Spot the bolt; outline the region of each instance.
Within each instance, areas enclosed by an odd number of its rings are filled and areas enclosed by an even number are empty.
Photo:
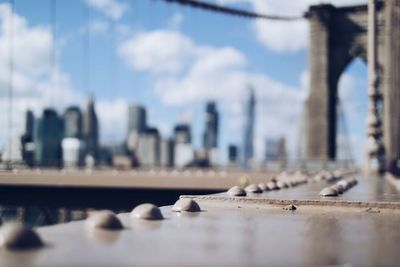
[[[278,181],[276,184],[276,186],[280,188],[281,189],[290,187],[289,186],[286,182],[280,181]]]
[[[233,186],[235,187],[231,187],[227,192],[228,195],[231,196],[245,196],[247,195],[246,191],[242,188],[238,186]]]
[[[187,198],[182,198],[177,201],[176,202],[172,208],[172,211],[177,212],[199,212],[201,211],[200,207],[197,202],[191,199]]]
[[[262,191],[259,186],[255,184],[251,184],[249,185],[245,188],[245,191],[248,193],[262,193]]]
[[[269,190],[266,185],[265,183],[259,183],[258,186],[262,191],[268,191]]]
[[[343,185],[336,183],[338,184],[333,185],[332,188],[336,190],[338,194],[341,194],[346,190],[343,186]]]
[[[130,214],[132,218],[146,220],[161,220],[164,218],[162,214],[160,209],[156,206],[152,204],[148,203],[146,203],[138,206],[133,209]]]
[[[327,188],[322,189],[319,194],[321,196],[338,196],[338,192],[334,188],[330,187],[325,187]]]
[[[121,222],[117,216],[111,211],[107,210],[102,210],[104,211],[97,211],[91,214],[87,220],[86,221],[86,225],[92,229],[97,228],[105,229],[110,230],[118,230],[123,229],[123,226]]]
[[[276,184],[275,182],[268,182],[267,185],[268,189],[271,190],[278,190],[280,189]]]
[[[282,209],[292,211],[297,210],[297,207],[295,205],[291,204],[286,206]]]
[[[23,225],[19,223],[9,223],[0,228],[0,246],[7,249],[12,250],[20,250],[38,248],[44,245],[38,234],[34,230]]]

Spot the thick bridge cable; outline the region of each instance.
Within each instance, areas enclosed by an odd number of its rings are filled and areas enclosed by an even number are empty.
[[[257,19],[275,20],[284,21],[291,21],[298,20],[303,18],[303,16],[283,16],[275,15],[261,14],[240,9],[229,7],[222,6],[211,3],[206,2],[197,0],[162,0],[169,3],[177,3],[177,4],[190,6],[194,8],[198,8],[215,12],[222,13],[229,15],[244,17],[244,18]]]

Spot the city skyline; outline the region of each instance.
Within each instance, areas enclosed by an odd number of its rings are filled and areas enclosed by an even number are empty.
[[[171,135],[172,129],[167,126],[174,122],[192,122],[195,147],[201,147],[203,140],[202,103],[212,99],[220,102],[221,124],[220,151],[226,151],[230,143],[241,143],[243,119],[240,103],[247,82],[253,82],[261,105],[256,111],[257,117],[263,119],[255,130],[256,155],[260,160],[264,153],[263,145],[266,137],[287,136],[289,154],[293,157],[296,147],[298,128],[295,124],[307,91],[307,34],[293,42],[281,41],[282,47],[277,50],[271,39],[263,40],[257,29],[259,23],[228,17],[225,23],[218,24],[220,15],[165,4],[160,1],[144,1],[139,4],[123,1],[110,1],[123,8],[112,12],[98,6],[95,1],[71,1],[65,10],[66,3],[57,0],[56,51],[56,71],[51,70],[51,56],[45,51],[52,51],[51,27],[49,18],[48,1],[40,0],[35,8],[28,3],[17,1],[16,10],[16,41],[27,51],[33,52],[29,62],[22,61],[16,56],[16,74],[24,74],[29,87],[21,87],[21,82],[15,78],[16,93],[13,117],[17,118],[29,107],[37,114],[45,106],[52,106],[61,109],[74,102],[83,107],[83,97],[95,92],[98,101],[99,121],[102,143],[118,144],[126,136],[126,106],[133,101],[149,107],[150,124],[156,126],[162,135]],[[351,108],[347,108],[353,143],[357,151],[361,151],[364,138],[364,114],[366,110],[363,98],[357,99],[366,84],[366,68],[357,61],[343,77],[340,91]],[[31,48],[21,41],[20,36],[41,36],[44,41]],[[283,1],[282,6],[289,7],[288,13],[300,13],[306,10],[308,5],[301,1],[295,8]],[[0,1],[2,9],[1,21],[6,22],[9,15],[7,9],[8,3]],[[26,63],[42,66],[33,73],[24,73]],[[172,43],[177,49],[161,50],[156,43]],[[265,12],[251,1],[231,5],[246,5],[251,9]],[[0,147],[4,147],[8,131],[3,130],[0,137]],[[1,47],[7,49],[7,33],[0,37]],[[14,132],[21,130],[23,121],[15,122]],[[90,19],[84,16],[88,2],[91,8]],[[83,53],[88,38],[90,45],[89,56]],[[76,12],[77,19],[71,22],[68,12]],[[216,65],[208,72],[204,72],[204,67],[211,63]],[[5,105],[3,114],[7,114],[6,89],[3,95]],[[84,66],[89,62],[91,67],[87,78]],[[201,30],[198,26],[203,20],[208,32]],[[146,46],[152,48],[151,56],[142,48]],[[7,76],[7,67],[2,65],[0,69]],[[8,120],[5,116],[0,123],[5,126]],[[145,18],[150,11],[154,19]],[[237,34],[245,37],[237,41]],[[274,34],[276,43],[281,39]],[[7,83],[0,82],[4,89]],[[90,27],[90,38],[86,34]],[[362,157],[355,155],[359,162]],[[345,1],[335,1],[341,5]],[[221,157],[227,159],[223,152]],[[228,1],[218,1],[223,4]]]

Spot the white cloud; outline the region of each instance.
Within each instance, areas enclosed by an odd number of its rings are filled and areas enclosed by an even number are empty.
[[[286,85],[276,81],[262,73],[248,72],[246,57],[243,53],[232,47],[216,47],[196,45],[185,35],[171,30],[158,30],[145,33],[141,33],[121,44],[119,50],[121,58],[134,70],[144,70],[155,73],[154,92],[165,105],[183,108],[192,107],[197,104],[201,104],[208,100],[217,100],[229,128],[222,131],[232,131],[241,136],[243,118],[242,111],[244,94],[249,85],[255,87],[257,99],[257,111],[256,144],[264,144],[266,136],[273,137],[284,135],[289,139],[289,145],[294,146],[297,129],[297,123],[304,97],[304,90]],[[256,147],[259,158],[263,153],[264,145]]]
[[[253,28],[256,37],[263,45],[272,50],[278,52],[295,52],[307,47],[309,38],[308,31],[308,24],[306,20],[302,19],[294,21],[282,21],[262,20],[260,19],[253,22]],[[324,1],[318,0],[283,0],[279,1],[273,0],[217,0],[217,3],[224,4],[245,3],[250,4],[255,12],[262,14],[288,16],[301,17],[308,9],[310,5],[314,5],[322,3],[331,3],[336,6],[368,3],[366,0],[328,0]]]
[[[128,9],[128,4],[124,2],[121,2],[117,0],[84,0],[86,4],[96,9],[102,13],[106,16],[112,19],[117,20],[121,18]]]
[[[49,27],[33,26],[29,25],[26,19],[16,14],[11,14],[11,10],[9,4],[0,4],[0,89],[0,114],[4,114],[0,117],[0,128],[5,130],[0,132],[0,146],[4,145],[5,142],[8,137],[8,119],[9,113],[8,108],[10,103],[8,97],[10,74],[9,64],[10,58],[10,18],[13,18],[14,29],[12,33],[13,39],[13,73],[12,77],[13,87],[13,105],[12,114],[13,120],[12,129],[13,135],[18,134],[22,131],[23,125],[24,112],[29,108],[35,111],[38,116],[42,108],[51,104],[56,107],[62,108],[69,104],[79,100],[79,95],[73,90],[68,75],[61,70],[56,63],[52,69],[52,60],[53,40],[51,36],[51,31]]]
[[[182,69],[189,58],[192,57],[192,52],[194,49],[194,45],[190,39],[178,32],[172,31],[158,30],[150,33],[144,33],[138,34],[124,42],[118,49],[118,53],[127,63],[130,67],[136,70],[143,70],[157,73],[162,72],[167,72],[176,73]]]

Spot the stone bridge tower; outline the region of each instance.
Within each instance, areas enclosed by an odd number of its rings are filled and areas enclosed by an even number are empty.
[[[368,47],[370,42],[368,38],[368,5],[362,5],[337,8],[328,4],[311,6],[306,15],[310,25],[310,92],[307,101],[307,142],[306,146],[308,160],[334,160],[336,156],[336,140],[338,91],[337,87],[340,76],[352,60],[359,57],[368,64]],[[400,154],[400,0],[378,1],[375,6],[376,10],[375,43],[375,86],[382,92],[383,105],[381,109],[384,146],[387,159],[399,158]],[[366,87],[365,93],[369,92]]]

